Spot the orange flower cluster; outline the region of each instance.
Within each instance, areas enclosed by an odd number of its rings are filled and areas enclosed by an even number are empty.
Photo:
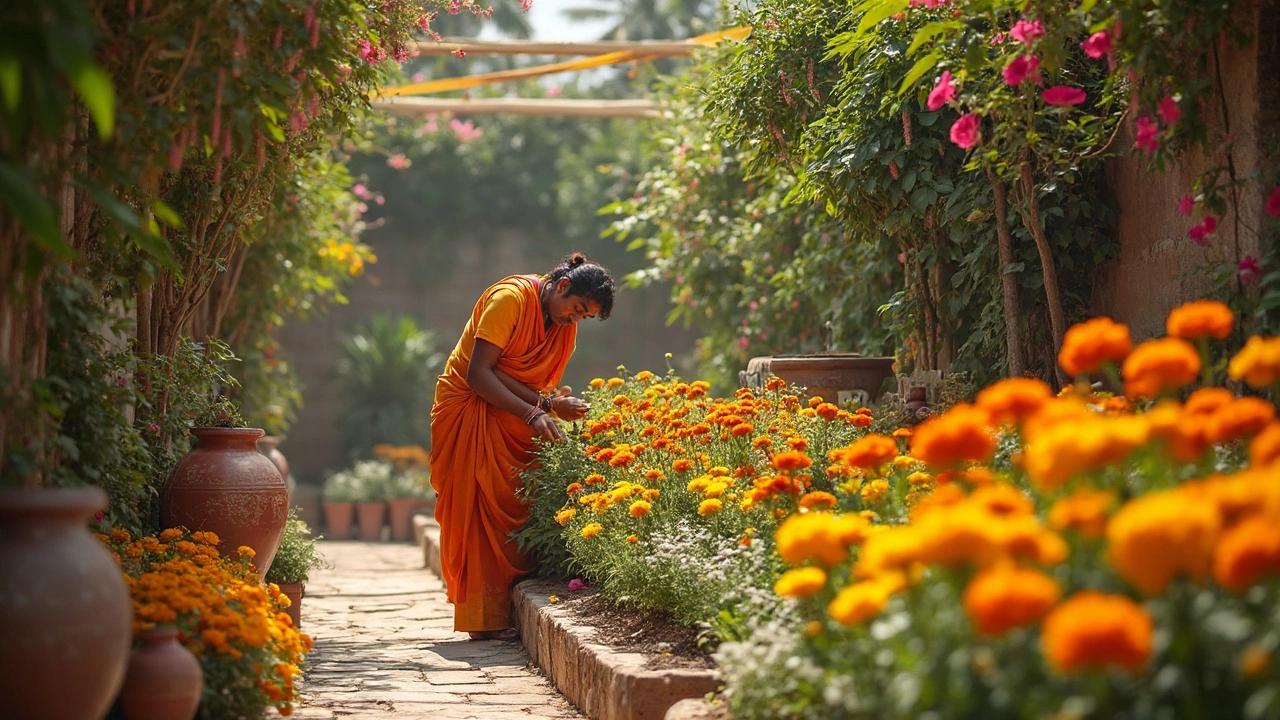
[[[401,469],[427,469],[430,465],[430,457],[429,452],[419,446],[395,446],[387,444],[379,444],[372,447],[375,457],[390,463]]]

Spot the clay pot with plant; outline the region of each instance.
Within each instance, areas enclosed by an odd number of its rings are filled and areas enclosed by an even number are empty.
[[[267,582],[275,583],[291,602],[287,612],[296,628],[301,628],[301,611],[302,601],[305,596],[305,585],[312,570],[332,567],[317,550],[316,541],[321,538],[313,536],[306,523],[297,518],[295,511],[291,509],[287,520],[280,547],[271,568],[266,575]]]
[[[191,720],[198,709],[204,684],[203,668],[196,656],[179,642],[179,631],[173,627],[157,627],[138,634],[139,645],[130,656],[124,684],[121,690],[119,704],[127,720]]]
[[[359,494],[354,478],[350,472],[339,472],[326,479],[321,491],[325,521],[325,526],[329,539],[342,541],[351,539],[354,520],[355,502]]]
[[[412,519],[415,512],[430,507],[434,494],[429,484],[429,471],[410,468],[398,470],[393,473],[387,491],[388,498],[389,520],[392,541],[402,542],[411,540],[413,531]]]

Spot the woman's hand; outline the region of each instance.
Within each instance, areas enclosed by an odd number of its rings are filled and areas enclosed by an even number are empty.
[[[533,430],[535,435],[547,441],[557,441],[566,439],[564,435],[551,417],[545,413],[540,413],[531,421],[530,426]]]
[[[565,420],[572,421],[577,420],[585,416],[590,411],[590,406],[584,401],[578,398],[571,396],[556,396],[551,398],[551,407],[554,414],[558,417]]]

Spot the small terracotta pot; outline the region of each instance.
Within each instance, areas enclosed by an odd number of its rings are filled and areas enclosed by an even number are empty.
[[[412,539],[412,518],[415,511],[428,505],[427,500],[420,498],[393,498],[388,501],[391,532],[391,540],[398,542],[408,541]]]
[[[371,541],[377,541],[381,539],[381,533],[384,522],[386,507],[386,503],[382,501],[357,503],[357,509],[360,540]]]
[[[141,646],[135,649],[130,657],[125,682],[120,695],[120,706],[128,720],[192,720],[198,708],[203,687],[203,671],[199,661],[190,651],[179,643],[177,629],[154,629],[140,632]]]
[[[347,540],[351,538],[355,507],[353,502],[327,502],[323,504],[325,517],[326,533],[327,538],[333,540]]]
[[[292,621],[295,628],[301,628],[301,607],[302,601],[305,595],[305,587],[303,583],[279,583],[278,586],[282,594],[286,595],[290,599],[291,603],[286,611]]]
[[[256,552],[254,563],[260,576],[265,576],[279,547],[288,513],[288,492],[284,481],[275,465],[258,451],[256,442],[265,431],[255,428],[192,428],[192,434],[197,438],[197,447],[181,459],[173,469],[161,493],[161,524],[165,528],[182,526],[190,530],[214,531],[222,541],[217,548],[225,556],[235,558],[239,546],[248,546]]]

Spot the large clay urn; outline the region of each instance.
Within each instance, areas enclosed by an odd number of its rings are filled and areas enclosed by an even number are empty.
[[[841,403],[849,399],[859,400],[863,404],[869,404],[877,398],[883,381],[893,375],[894,357],[865,357],[850,353],[826,353],[806,355],[780,355],[757,357],[750,360],[746,371],[739,375],[743,386],[759,390],[770,375],[775,375],[789,383],[805,387],[807,397],[821,397],[830,403]]]
[[[279,547],[288,512],[288,493],[284,480],[274,464],[257,450],[256,442],[265,432],[256,428],[194,428],[191,433],[197,438],[197,447],[181,459],[173,469],[161,493],[161,521],[163,528],[178,527],[215,532],[221,540],[219,550],[224,556],[235,557],[239,546],[248,546],[257,553],[254,562],[260,575],[264,577]]]
[[[105,546],[88,532],[86,521],[107,503],[106,493],[97,488],[0,491],[0,715],[7,720],[99,720],[107,713],[122,683],[132,640],[132,605],[122,571]]]
[[[203,671],[199,660],[186,648],[178,643],[178,630],[170,628],[143,631],[139,636],[140,645],[130,656],[125,682],[120,694],[120,706],[128,720],[192,720],[199,706],[203,685]]]

